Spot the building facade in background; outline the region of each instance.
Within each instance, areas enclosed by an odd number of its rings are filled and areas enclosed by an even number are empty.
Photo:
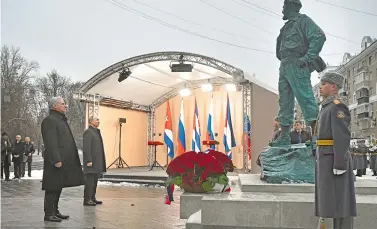
[[[377,127],[376,123],[377,113],[377,95],[376,91],[377,85],[377,39],[373,39],[366,35],[362,40],[361,45],[361,51],[359,54],[352,56],[348,53],[344,54],[343,61],[336,71],[344,75],[345,77],[344,87],[339,92],[340,95],[348,105],[351,112],[351,134],[353,138],[363,138],[371,140],[377,136]]]
[[[370,140],[377,138],[377,77],[377,39],[366,36],[362,38],[361,47],[361,52],[353,56],[349,53],[345,53],[342,61],[339,66],[329,66],[325,71],[320,73],[318,77],[320,78],[326,71],[336,71],[344,75],[345,77],[344,87],[338,91],[343,101],[347,103],[351,112],[352,119],[351,122],[351,134],[353,138],[362,138]],[[319,93],[319,83],[313,86],[313,92],[317,102],[320,103],[321,99]]]

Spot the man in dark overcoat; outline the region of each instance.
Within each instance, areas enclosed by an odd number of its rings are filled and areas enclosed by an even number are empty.
[[[302,122],[298,120],[297,119],[294,123],[294,130],[290,132],[291,140],[291,144],[299,144],[307,142],[309,139],[310,141],[310,136],[309,132],[306,131],[302,129]]]
[[[13,146],[10,140],[9,139],[8,134],[5,132],[3,132],[1,136],[1,179],[3,179],[3,172],[5,176],[5,181],[9,181],[9,179],[10,173],[9,168],[11,164],[11,155],[13,150]]]
[[[85,206],[94,206],[98,204],[102,204],[102,201],[96,200],[96,192],[98,180],[100,174],[106,172],[106,167],[104,147],[102,138],[100,130],[98,129],[100,121],[97,117],[89,117],[89,125],[88,129],[84,131],[83,138],[83,165],[85,177],[84,199],[83,204]]]
[[[25,142],[21,140],[21,136],[20,135],[16,135],[16,139],[13,145],[14,145],[12,156],[12,161],[14,165],[14,178],[12,179],[20,179],[22,176],[22,167],[24,152]]]
[[[349,150],[351,136],[349,128],[351,117],[348,107],[337,96],[338,91],[343,85],[343,76],[335,72],[327,72],[321,77],[320,94],[324,98],[321,104],[322,108],[319,114],[318,120],[317,133],[316,172],[315,193],[315,215],[320,218],[320,223],[322,223],[324,218],[333,218],[334,225],[334,229],[353,229],[353,218],[357,214],[354,181],[354,176],[352,168],[352,159]]]
[[[77,148],[70,128],[65,115],[66,110],[66,106],[63,99],[60,97],[55,97],[50,100],[49,105],[50,113],[42,122],[41,128],[43,140],[45,148],[44,155],[44,167],[42,183],[42,190],[45,190],[45,198],[44,207],[45,215],[44,220],[47,221],[60,222],[64,219],[68,219],[69,216],[61,214],[58,209],[59,199],[63,188],[68,187],[73,187],[83,185],[84,179],[81,164],[79,157]]]
[[[33,141],[32,143],[30,137],[26,137],[25,140],[25,144],[24,155],[23,155],[24,157],[22,165],[22,177],[24,177],[25,173],[26,165],[27,163],[28,169],[28,176],[31,177],[32,165],[32,158],[35,151],[35,147]]]

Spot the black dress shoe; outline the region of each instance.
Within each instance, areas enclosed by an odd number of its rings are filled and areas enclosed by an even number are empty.
[[[70,217],[68,215],[64,215],[59,212],[55,215],[59,218],[62,219],[67,219]]]
[[[96,200],[92,200],[94,203],[99,204],[103,204],[103,202],[95,199]]]
[[[84,200],[83,205],[86,206],[96,206],[96,203],[91,200],[87,201]]]
[[[44,219],[44,221],[55,222],[62,222],[62,219],[61,219],[56,216],[45,216]]]

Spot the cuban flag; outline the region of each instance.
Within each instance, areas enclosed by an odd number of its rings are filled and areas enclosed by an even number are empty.
[[[173,141],[172,126],[172,122],[171,115],[170,104],[168,100],[167,102],[167,108],[165,121],[164,140],[164,141],[167,146],[167,153],[170,158],[174,158],[174,146]]]
[[[185,132],[184,121],[184,106],[183,99],[181,100],[180,113],[178,125],[178,155],[180,155],[186,152]]]
[[[210,102],[208,118],[207,125],[206,139],[207,141],[212,140],[214,140],[213,125],[213,94],[210,101]],[[211,145],[210,148],[215,149],[215,145]]]
[[[200,138],[200,124],[198,114],[198,110],[196,98],[195,99],[195,106],[193,122],[192,139],[192,151],[199,152],[201,151]]]
[[[244,114],[244,124],[247,124],[245,125],[244,126],[244,147],[246,147],[248,155],[248,160],[251,160],[251,123],[248,115],[246,114]]]
[[[227,95],[226,116],[226,117],[225,119],[224,134],[223,140],[225,151],[226,153],[229,158],[232,159],[232,147],[236,147],[236,143],[233,130],[231,116],[230,105],[228,93]]]

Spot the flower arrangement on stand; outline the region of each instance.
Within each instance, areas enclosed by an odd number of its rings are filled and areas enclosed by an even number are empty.
[[[205,152],[195,152],[193,151],[187,152],[173,159],[168,166],[167,171],[168,176],[167,185],[167,193],[165,203],[169,205],[172,200],[172,188],[176,185],[178,186],[186,192],[195,193],[204,193],[213,192],[215,186],[219,185],[223,186],[221,192],[229,192],[230,189],[228,184],[229,180],[227,176],[227,172],[232,172],[234,168],[231,160],[223,153],[211,149]]]

